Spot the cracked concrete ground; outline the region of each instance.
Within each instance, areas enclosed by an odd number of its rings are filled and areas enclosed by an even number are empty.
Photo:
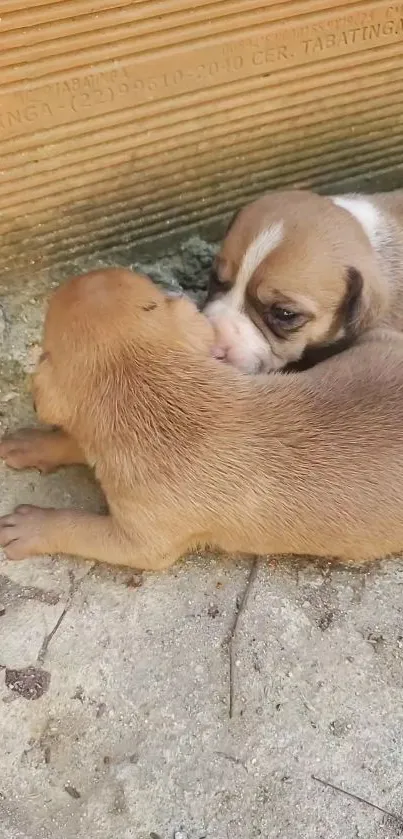
[[[233,637],[233,713],[230,719],[230,642],[236,616],[250,578],[251,562],[194,555],[163,575],[119,571],[72,559],[46,558],[14,564],[0,559],[0,834],[3,839],[256,839],[391,839],[403,835],[403,563],[397,559],[360,570],[297,562],[259,561]],[[96,258],[11,285],[2,279],[0,321],[0,418],[2,431],[33,422],[27,382],[37,351],[44,302],[50,288],[72,272],[101,264]],[[0,467],[0,513],[23,501],[49,505],[78,505],[96,510],[103,500],[86,469],[68,469],[44,478],[33,472],[18,474]],[[173,286],[191,277],[194,289],[202,288],[212,249],[195,238],[176,254],[144,267],[163,282]],[[377,805],[392,816],[313,779],[312,775]],[[122,254],[119,262],[133,264],[130,254]]]

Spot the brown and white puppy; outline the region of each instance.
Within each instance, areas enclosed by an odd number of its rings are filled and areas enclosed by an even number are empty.
[[[46,318],[42,357],[34,380],[34,395],[40,419],[62,430],[22,432],[0,443],[0,456],[13,468],[37,467],[49,470],[65,463],[86,462],[92,466],[107,498],[109,515],[95,515],[72,509],[56,510],[22,506],[0,520],[0,542],[9,560],[45,553],[66,553],[141,569],[162,569],[193,548],[211,546],[231,553],[333,555],[346,560],[361,561],[400,551],[403,547],[403,337],[390,331],[378,337],[375,333],[341,355],[300,374],[249,377],[211,357],[212,326],[187,298],[168,298],[146,278],[121,270],[106,270],[70,280],[53,294]]]
[[[364,331],[375,325],[384,324],[403,330],[403,190],[370,196],[351,195],[328,197],[306,191],[290,190],[268,194],[242,209],[232,221],[212,270],[205,312],[216,329],[216,355],[248,373],[278,369],[301,360],[306,366],[350,344]]]

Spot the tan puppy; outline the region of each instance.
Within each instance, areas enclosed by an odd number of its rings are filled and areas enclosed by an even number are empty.
[[[370,196],[324,197],[309,192],[289,191],[268,194],[243,209],[234,217],[212,271],[205,311],[217,331],[216,355],[246,372],[269,371],[302,360],[301,369],[351,344],[362,332],[381,323],[403,330],[403,190]]]
[[[162,569],[193,548],[211,546],[230,552],[329,555],[359,562],[403,549],[403,342],[391,332],[363,343],[307,373],[249,377],[209,356],[213,338],[211,325],[187,298],[168,298],[146,278],[121,270],[106,270],[71,280],[54,293],[47,313],[42,356],[33,386],[38,415],[46,423],[59,425],[64,431],[23,433],[1,443],[0,454],[10,466],[55,468],[60,464],[85,461],[93,467],[108,500],[109,515],[95,515],[75,510],[53,510],[24,506],[0,519],[0,542],[10,560],[45,553],[66,553],[141,569]]]

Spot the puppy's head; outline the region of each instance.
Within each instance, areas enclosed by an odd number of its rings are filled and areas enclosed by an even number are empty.
[[[377,209],[362,198],[333,199],[301,191],[288,191],[267,195],[240,211],[232,221],[211,273],[205,312],[213,324],[216,335],[215,354],[242,370],[251,373],[279,369],[302,358],[317,349],[351,341],[377,317],[386,304],[386,293],[380,277],[374,239],[377,234]]]
[[[91,394],[103,392],[106,400],[118,398],[119,384],[125,380],[125,370],[132,377],[147,368],[151,369],[156,357],[166,358],[178,351],[210,356],[213,343],[213,328],[207,319],[187,297],[164,294],[149,278],[123,269],[104,269],[73,278],[58,288],[52,295],[45,320],[42,354],[34,377],[33,391],[37,412],[41,420],[49,424],[67,427],[74,413],[91,403]]]

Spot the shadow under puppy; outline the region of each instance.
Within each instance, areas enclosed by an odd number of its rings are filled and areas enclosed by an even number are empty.
[[[403,190],[369,196],[353,195],[327,197],[307,191],[291,190],[274,192],[260,198],[239,211],[230,225],[212,270],[205,312],[217,329],[216,356],[249,373],[279,369],[291,363],[302,369],[351,345],[365,331],[379,325],[387,325],[403,331]]]
[[[63,430],[22,432],[0,443],[0,456],[13,468],[36,467],[49,470],[63,464],[85,462],[92,466],[108,501],[109,515],[96,515],[70,509],[58,510],[22,506],[0,520],[0,542],[9,560],[45,553],[66,553],[141,569],[163,569],[192,548],[210,546],[230,552],[318,555],[360,561],[396,552],[403,548],[403,340],[392,332],[363,342],[339,357],[301,374],[248,377],[211,357],[214,336],[211,324],[188,299],[168,297],[148,279],[124,270],[110,269],[72,279],[53,293],[46,317],[42,356],[34,380],[34,396],[39,418]]]

